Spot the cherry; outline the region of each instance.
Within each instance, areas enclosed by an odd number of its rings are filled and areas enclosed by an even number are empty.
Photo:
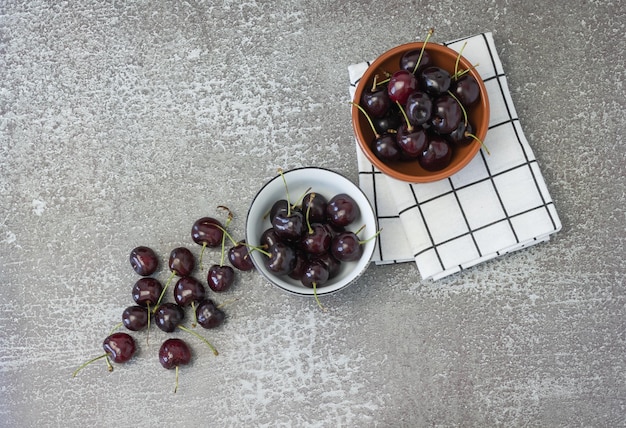
[[[406,102],[405,109],[407,120],[412,126],[420,126],[426,124],[431,118],[433,107],[433,103],[431,97],[423,91],[414,91],[408,98]]]
[[[458,127],[459,122],[464,120],[464,113],[458,101],[453,97],[448,94],[440,95],[434,102],[433,109],[433,115],[430,123],[435,131],[440,134],[449,134]]]
[[[261,236],[260,241],[261,246],[267,248],[271,247],[275,243],[280,241],[273,227],[270,227],[263,232]]]
[[[290,209],[289,205],[290,205],[288,201],[286,199],[283,199],[276,201],[272,206],[270,210],[269,217],[270,223],[271,223],[278,213],[286,213]]]
[[[424,91],[433,96],[437,96],[447,92],[450,87],[451,81],[451,76],[449,72],[440,67],[434,66],[429,66],[420,73],[420,85]]]
[[[193,222],[191,233],[192,240],[196,243],[205,247],[216,247],[220,245],[223,233],[222,230],[222,223],[218,220],[212,217],[203,217]]]
[[[376,156],[382,160],[388,161],[392,161],[400,159],[401,155],[401,150],[397,143],[396,137],[390,133],[385,133],[374,139],[373,150]]]
[[[407,125],[403,123],[398,130],[396,136],[398,145],[402,151],[405,158],[412,159],[416,159],[425,150],[428,140],[427,133],[422,127],[409,129]]]
[[[453,83],[452,92],[465,107],[469,107],[476,103],[480,96],[480,88],[478,83],[474,77],[468,73],[459,78]]]
[[[174,286],[174,299],[176,303],[182,307],[193,305],[204,299],[206,292],[202,283],[192,276],[188,276],[179,279]]]
[[[420,165],[425,169],[431,171],[439,170],[447,166],[450,162],[452,155],[452,151],[450,145],[440,136],[432,136],[426,149],[423,153],[419,160]]]
[[[390,98],[386,86],[377,84],[377,76],[375,76],[372,86],[364,90],[361,97],[361,103],[367,111],[372,117],[382,117],[386,115],[391,104]]]
[[[161,365],[166,369],[171,369],[175,368],[176,374],[174,393],[176,393],[178,388],[179,366],[189,364],[192,356],[190,347],[182,339],[174,338],[170,338],[163,342],[159,351],[159,360]]]
[[[288,276],[296,280],[300,280],[300,279],[309,260],[307,255],[303,249],[299,248],[294,248],[295,256],[295,263],[293,268],[289,273],[288,271]]]
[[[418,82],[414,74],[406,70],[399,70],[392,75],[387,87],[389,97],[392,102],[398,102],[401,104],[405,104],[408,96],[418,88]]]
[[[198,324],[200,324],[203,328],[208,329],[215,328],[222,324],[225,318],[225,313],[210,299],[206,299],[201,301],[196,308],[195,312]]]
[[[179,305],[174,303],[166,302],[157,307],[154,317],[156,325],[163,331],[168,333],[175,331],[177,327],[179,327],[184,319],[185,315],[183,308]]]
[[[142,330],[148,326],[149,318],[149,312],[147,308],[142,306],[134,305],[135,306],[130,306],[125,309],[122,314],[122,322],[124,326],[128,329],[132,331],[137,331]]]
[[[229,289],[234,282],[235,276],[233,268],[227,265],[221,265],[215,264],[210,267],[208,271],[207,278],[208,284],[211,289],[216,292],[223,292]]]
[[[157,279],[149,277],[145,277],[138,280],[134,285],[132,289],[132,296],[137,305],[150,308],[155,306],[159,300],[160,295],[163,291],[163,287]]]
[[[340,227],[344,227],[352,223],[360,214],[359,206],[351,196],[345,193],[341,193],[332,197],[327,204],[327,214],[329,222]]]
[[[151,248],[144,246],[139,246],[131,250],[129,258],[131,266],[136,273],[142,276],[148,276],[154,273],[158,267],[158,258],[155,252]]]
[[[249,271],[254,269],[254,265],[252,259],[249,255],[250,251],[248,246],[246,244],[245,239],[228,249],[228,258],[231,265],[241,271]]]
[[[334,278],[339,272],[341,267],[341,263],[334,257],[330,251],[320,255],[315,258],[316,260],[320,261],[325,264],[328,270],[329,274],[329,279]]]
[[[473,134],[473,128],[469,122],[460,121],[458,126],[450,133],[443,137],[450,143],[455,146],[461,146],[466,145],[473,141],[474,141]]]
[[[360,240],[354,231],[345,231],[334,238],[331,245],[331,255],[341,262],[358,260],[361,256],[363,252]]]
[[[310,192],[305,195],[302,201],[302,211],[305,215],[306,220],[311,223],[320,222],[324,222],[326,219],[326,208],[328,201],[324,196],[314,192]]]
[[[296,265],[296,253],[294,249],[288,245],[282,242],[277,242],[268,248],[268,256],[265,260],[265,267],[276,275],[285,275],[292,271]]]
[[[400,126],[401,122],[400,118],[396,112],[393,112],[381,118],[372,118],[372,122],[374,127],[375,134],[381,134],[388,133],[393,130],[397,129],[398,126]]]
[[[311,260],[306,266],[300,280],[303,285],[307,287],[313,288],[314,293],[314,297],[318,305],[321,309],[325,309],[322,305],[317,294],[317,287],[324,285],[329,280],[329,271],[326,264],[319,260]]]
[[[78,373],[82,369],[93,362],[103,358],[105,359],[108,367],[108,371],[113,371],[113,366],[110,364],[109,359],[116,363],[124,363],[130,360],[134,355],[136,351],[136,345],[134,339],[129,334],[121,332],[116,332],[105,338],[102,345],[105,353],[84,363],[73,372],[73,377],[75,377]]]
[[[195,267],[195,259],[193,254],[188,248],[184,247],[179,247],[172,250],[170,254],[169,261],[169,267],[172,273],[178,276],[182,277],[190,275]]]
[[[327,227],[320,223],[315,223],[310,225],[308,231],[303,236],[300,242],[301,248],[307,253],[311,255],[317,255],[322,254],[328,251],[330,247],[332,237],[331,233]]]
[[[277,213],[272,222],[274,230],[279,239],[290,241],[295,241],[299,240],[305,230],[303,213],[295,209],[291,209],[286,212],[281,212]]]
[[[309,262],[306,267],[301,277],[301,281],[304,286],[312,288],[318,286],[324,285],[327,281],[329,277],[329,273],[328,266],[320,260],[315,259]]]
[[[416,75],[422,70],[427,67],[433,64],[433,62],[428,51],[420,49],[416,49],[404,53],[400,60],[400,68],[404,70],[408,71]],[[417,65],[418,60],[420,57],[421,54],[419,65]]]

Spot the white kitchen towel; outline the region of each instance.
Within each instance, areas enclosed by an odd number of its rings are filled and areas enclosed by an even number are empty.
[[[444,44],[457,51],[463,47],[463,56],[476,66],[486,86],[490,103],[490,124],[484,142],[490,153],[481,150],[468,166],[449,178],[432,183],[412,184],[393,179],[383,174],[370,163],[356,144],[359,173],[359,185],[370,199],[377,213],[381,233],[374,260],[377,264],[396,263],[414,260],[423,279],[439,279],[485,261],[547,240],[561,228],[561,223],[532,150],[523,132],[509,92],[507,79],[496,51],[492,34],[488,32],[449,42]],[[352,99],[359,80],[370,62],[349,65],[350,93]]]

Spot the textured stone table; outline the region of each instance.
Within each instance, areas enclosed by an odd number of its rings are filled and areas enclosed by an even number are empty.
[[[0,2],[0,425],[6,427],[204,426],[382,427],[457,426],[626,426],[626,269],[624,265],[626,170],[624,85],[626,8],[623,2],[468,1],[307,2],[295,1],[152,1],[130,2],[11,0]],[[138,356],[109,374],[101,361],[71,376],[80,363],[102,352],[101,343],[131,300],[130,289],[136,278],[128,263],[128,252],[136,245],[149,245],[164,257],[176,246],[186,245],[199,254],[189,235],[191,223],[202,215],[219,215],[218,204],[233,210],[232,234],[242,237],[248,204],[262,183],[282,169],[314,164],[341,172],[358,181],[347,93],[347,65],[374,57],[395,45],[423,37],[429,26],[435,26],[435,42],[492,30],[526,135],[535,152],[564,227],[551,241],[435,282],[421,280],[414,264],[372,266],[354,286],[323,300],[329,311],[321,312],[313,300],[294,297],[273,288],[256,273],[240,273],[234,287],[217,300],[238,299],[227,306],[228,321],[215,332],[203,332],[221,351],[217,358],[202,343],[180,331],[195,351],[192,365],[181,368],[178,393],[173,394],[174,372],[162,369],[155,354],[165,334],[152,328],[149,345],[138,333]]]

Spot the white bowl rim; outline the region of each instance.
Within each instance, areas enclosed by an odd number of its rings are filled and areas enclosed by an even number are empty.
[[[371,203],[363,191],[355,184],[342,174],[327,168],[306,166],[290,169],[282,172],[288,187],[290,196],[302,194],[310,186],[312,191],[316,191],[313,183],[304,184],[304,178],[313,174],[313,181],[322,177],[329,181],[324,184],[333,183],[336,189],[335,194],[346,193],[355,199],[360,209],[361,213],[352,225],[356,228],[365,225],[365,230],[371,230],[371,236],[375,236],[363,244],[363,255],[358,261],[341,264],[355,269],[343,269],[338,276],[325,285],[316,289],[318,296],[336,292],[354,283],[365,271],[369,266],[379,238],[375,235],[378,230],[377,219]],[[246,218],[246,241],[249,245],[256,246],[261,233],[270,226],[268,219],[264,227],[258,227],[258,222],[253,222],[251,217],[262,218],[277,199],[265,202],[263,206],[259,206],[259,202],[266,192],[274,192],[274,187],[279,186],[283,191],[281,199],[285,197],[284,184],[280,173],[263,185],[255,195],[250,205]],[[251,257],[257,271],[262,274],[268,282],[291,294],[303,296],[310,296],[314,295],[314,290],[304,286],[287,276],[277,276],[268,271],[263,262],[263,255],[257,251],[251,251]],[[317,190],[328,199],[335,195],[326,194],[321,190]],[[301,180],[294,184],[293,179]],[[294,193],[293,188],[298,188]]]

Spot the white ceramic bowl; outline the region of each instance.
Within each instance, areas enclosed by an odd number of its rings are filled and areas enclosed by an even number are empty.
[[[345,229],[356,232],[361,226],[365,225],[364,229],[359,233],[359,237],[366,239],[375,235],[377,231],[377,223],[375,214],[369,201],[361,189],[345,177],[328,169],[309,167],[304,167],[283,172],[292,201],[303,195],[310,187],[313,192],[324,196],[329,200],[336,194],[345,193],[351,196],[359,206],[361,216]],[[264,218],[274,203],[281,199],[286,199],[285,183],[279,174],[264,185],[259,191],[253,200],[248,212],[246,224],[246,241],[253,246],[259,246],[262,233],[271,226],[269,219]],[[317,294],[322,295],[332,293],[344,288],[354,282],[369,266],[378,239],[374,238],[363,244],[363,256],[357,261],[341,263],[341,268],[338,274],[323,286],[317,288]],[[264,261],[265,255],[257,251],[252,251],[251,256],[254,264],[258,271],[271,283],[286,291],[297,295],[310,296],[314,294],[313,289],[304,286],[298,281],[286,276],[277,276],[266,268]]]

